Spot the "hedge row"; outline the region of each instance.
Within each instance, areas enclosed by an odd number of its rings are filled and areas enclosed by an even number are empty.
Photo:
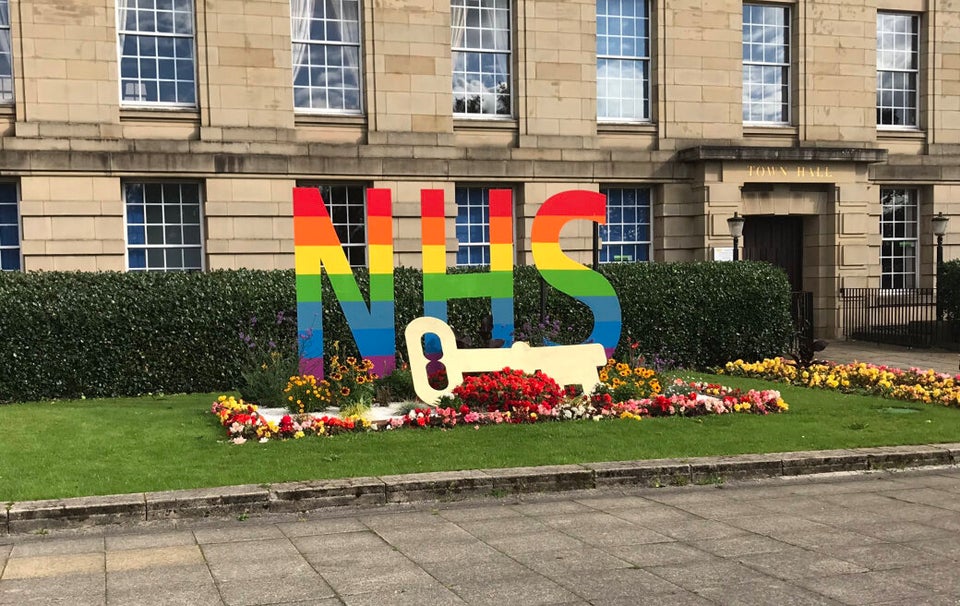
[[[250,352],[240,335],[255,333],[260,343],[274,341],[282,348],[295,349],[295,284],[293,271],[238,271],[193,273],[0,273],[0,402],[60,397],[133,395],[152,392],[204,392],[235,388]],[[622,355],[633,341],[639,351],[655,354],[681,365],[703,367],[738,358],[753,359],[780,353],[790,333],[789,288],[784,273],[765,264],[745,263],[621,264],[601,267],[619,295],[623,313]],[[560,343],[582,342],[592,329],[592,316],[583,304],[547,286],[546,313],[563,327]],[[395,273],[397,351],[405,358],[404,326],[423,312],[421,271],[399,267]],[[515,271],[515,310],[517,326],[539,319],[540,280],[534,267],[518,267]],[[457,334],[476,338],[481,320],[489,311],[489,299],[452,300],[449,321]],[[347,353],[357,352],[338,304],[324,304],[324,337],[329,348],[336,339]],[[324,277],[324,303],[334,301],[331,285]],[[367,273],[358,270],[358,282],[366,292]]]
[[[954,321],[960,320],[960,260],[952,260],[944,263],[937,287],[943,308],[948,319]]]

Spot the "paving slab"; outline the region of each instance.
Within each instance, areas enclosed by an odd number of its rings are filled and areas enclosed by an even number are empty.
[[[0,606],[105,606],[106,596],[104,578],[102,573],[91,574],[72,574],[51,578],[47,577],[35,578],[0,579]]]
[[[203,606],[224,604],[215,582],[201,557],[199,564],[187,565],[175,565],[163,564],[108,572],[106,576],[106,592],[109,604],[123,604],[185,606]]]
[[[270,540],[254,540],[230,543],[219,543],[203,545],[202,550],[211,575],[217,584],[224,602],[228,604],[256,604],[289,601],[304,597],[330,598],[335,594],[329,586],[286,538]]]
[[[936,592],[925,589],[906,580],[895,577],[890,571],[877,571],[861,573],[797,579],[794,583],[808,589],[836,600],[844,604],[856,605],[869,604],[885,601],[893,601],[902,604],[926,604],[928,599],[935,596]]]

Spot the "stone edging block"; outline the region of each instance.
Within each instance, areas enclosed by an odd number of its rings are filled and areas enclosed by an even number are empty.
[[[248,485],[13,503],[0,509],[0,535],[70,526],[242,514],[305,512],[322,508],[376,506],[385,504],[451,500],[502,493],[553,492],[615,486],[656,486],[717,483],[727,479],[744,479],[923,466],[960,464],[960,443],[932,445],[865,448],[692,458],[590,463],[586,464],[457,471],[293,482],[270,485]]]
[[[295,512],[303,512],[321,508],[353,505],[358,506],[381,505],[386,502],[386,485],[383,479],[371,477],[350,478],[295,482],[270,485],[269,511],[278,513]]]
[[[400,475],[380,476],[385,486],[385,500],[389,503],[405,503],[429,500],[448,500],[473,496],[489,496],[494,488],[494,480],[481,470],[464,470],[448,472],[432,472]]]
[[[263,513],[269,510],[270,493],[267,487],[255,485],[241,485],[210,488],[146,493],[146,519],[150,520],[186,517],[187,518],[208,517],[217,515],[241,513]]]
[[[781,454],[782,466],[782,475],[789,476],[846,471],[864,471],[868,469],[868,453],[872,449],[861,449],[857,450],[837,449],[838,450],[804,451]]]
[[[133,520],[142,521],[146,519],[146,508],[144,494],[129,494],[18,502],[5,512],[7,532],[12,533],[30,532],[44,528],[60,528],[84,523],[103,524],[116,523]]]

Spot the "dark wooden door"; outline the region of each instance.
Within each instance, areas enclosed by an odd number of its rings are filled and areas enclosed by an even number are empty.
[[[786,272],[793,291],[802,291],[803,245],[803,229],[802,216],[747,216],[744,226],[743,237],[743,258],[749,260],[765,261],[782,268]]]

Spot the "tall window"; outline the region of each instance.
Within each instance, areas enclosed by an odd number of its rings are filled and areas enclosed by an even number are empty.
[[[195,53],[193,0],[117,0],[120,65],[121,102],[126,105],[154,106],[158,105],[192,107],[196,105]]]
[[[744,123],[783,125],[790,123],[790,94],[789,10],[786,6],[759,4],[744,4],[742,24],[743,80],[742,98],[743,118]]]
[[[882,239],[881,250],[881,289],[916,288],[917,276],[918,218],[918,191],[914,189],[884,188],[880,190],[882,211],[880,225]]]
[[[0,0],[0,103],[10,103],[14,102],[13,81],[12,57],[11,48],[11,33],[9,13],[9,0]]]
[[[650,61],[649,16],[647,0],[597,0],[597,111],[599,120],[622,121],[645,121],[650,119],[649,108],[649,67]]]
[[[361,109],[360,29],[359,0],[291,0],[294,102],[296,108],[321,112],[360,113]]]
[[[511,56],[510,0],[451,0],[451,7],[453,75],[453,111],[456,115],[479,117],[508,117],[512,115],[511,82],[510,70]]]
[[[604,263],[617,262],[649,261],[651,252],[651,190],[647,188],[621,187],[602,187],[599,191],[607,197],[607,223],[598,227],[601,241],[600,261]]]
[[[127,235],[128,268],[134,271],[178,271],[203,269],[202,252],[201,206],[200,187],[198,183],[147,183],[126,183],[124,187]]]
[[[20,232],[18,209],[18,198],[17,187],[15,183],[0,183],[0,271],[15,271],[21,269]]]
[[[877,13],[877,125],[883,127],[918,127],[919,44],[919,18],[915,15],[887,13]]]
[[[368,186],[360,184],[337,184],[297,183],[302,187],[317,187],[327,208],[336,232],[351,267],[361,267],[366,266],[367,254],[366,243],[366,216],[365,193]]]
[[[456,226],[456,235],[458,243],[457,258],[457,266],[484,265],[490,265],[489,193],[490,189],[485,187],[469,187],[457,186],[455,192],[455,200],[457,209]]]

